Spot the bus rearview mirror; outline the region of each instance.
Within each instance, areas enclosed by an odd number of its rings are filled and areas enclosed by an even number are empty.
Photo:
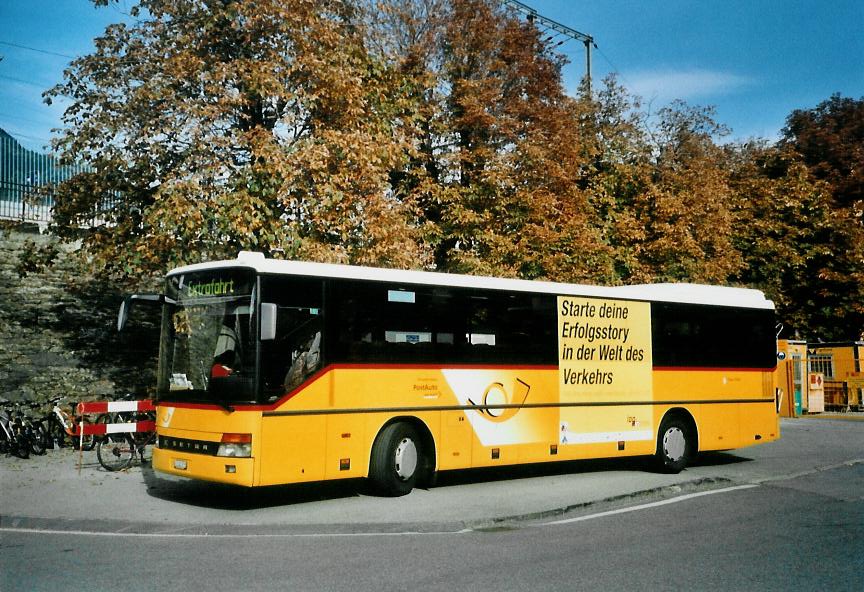
[[[159,305],[164,304],[175,305],[176,301],[162,294],[133,294],[125,297],[120,306],[117,321],[117,328],[118,332],[123,331],[128,319],[133,302],[137,301],[152,305]]]
[[[118,314],[117,323],[117,331],[122,332],[125,326],[128,319],[131,301],[130,297],[127,297],[121,302]]]

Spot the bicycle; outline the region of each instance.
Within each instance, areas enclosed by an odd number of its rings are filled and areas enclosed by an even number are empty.
[[[127,433],[113,434],[104,439],[99,440],[96,445],[97,457],[101,466],[111,472],[122,470],[131,466],[136,456],[140,457],[140,462],[144,464],[144,453],[146,446],[153,442],[155,438],[155,432],[137,433]]]
[[[38,409],[41,404],[34,402],[20,403],[15,406],[17,416],[22,425],[30,443],[30,450],[32,454],[39,455],[45,455],[47,448],[47,435],[43,423],[39,419],[32,417],[32,410]],[[29,407],[31,413],[21,411],[22,406]]]
[[[65,446],[67,437],[71,441],[73,448],[77,449],[82,441],[77,433],[75,415],[63,409],[59,406],[59,402],[64,399],[60,397],[51,400],[52,408],[51,412],[42,419],[46,426],[46,432],[49,438],[59,447]],[[96,443],[96,438],[92,435],[84,435],[82,449],[86,451],[93,450]],[[79,420],[82,426],[91,423],[89,419],[83,417]],[[76,405],[74,403],[72,407],[73,411]]]
[[[30,438],[23,423],[14,416],[7,412],[7,408],[11,406],[8,401],[1,401],[3,409],[0,409],[0,450],[5,453],[11,453],[23,459],[29,458],[31,446],[30,442]]]
[[[124,432],[106,435],[98,439],[96,446],[97,457],[101,465],[108,471],[117,471],[130,467],[137,455],[143,465],[145,447],[155,440],[155,431],[149,432]],[[147,421],[151,422],[155,421],[155,412],[117,412],[100,416],[96,422],[109,423],[134,423]]]

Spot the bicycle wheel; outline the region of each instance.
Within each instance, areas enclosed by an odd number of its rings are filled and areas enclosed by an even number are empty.
[[[42,428],[41,423],[34,423],[29,431],[30,445],[30,450],[33,454],[40,455],[44,455],[46,452],[45,436]]]
[[[50,422],[48,432],[52,442],[52,446],[56,446],[58,448],[62,448],[66,446],[67,435],[62,425],[57,421],[52,419]]]
[[[30,455],[30,440],[23,431],[15,434],[14,448],[13,453],[17,456],[23,459],[27,459]]]
[[[127,436],[120,440],[111,439],[101,440],[96,444],[97,457],[102,467],[109,471],[118,471],[130,466],[134,459],[136,452],[136,448],[133,440]]]
[[[54,442],[50,432],[50,423],[45,421],[44,418],[36,421],[34,425],[36,429],[34,430],[38,437],[40,437],[42,441],[42,445],[46,451],[54,448]]]

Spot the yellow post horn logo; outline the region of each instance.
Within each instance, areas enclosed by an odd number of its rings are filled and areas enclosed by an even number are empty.
[[[514,383],[512,398],[507,392],[502,382],[494,382],[488,385],[483,393],[482,404],[477,404],[469,398],[468,402],[475,407],[477,411],[489,421],[498,422],[504,422],[516,415],[526,400],[531,388],[532,387],[517,377]]]

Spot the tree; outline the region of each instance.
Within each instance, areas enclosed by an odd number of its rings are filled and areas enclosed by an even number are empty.
[[[692,107],[682,102],[674,102],[651,117],[643,111],[638,97],[631,96],[612,77],[604,81],[596,97],[594,132],[597,144],[593,152],[596,156],[590,180],[592,202],[604,222],[604,235],[614,253],[617,281],[625,283],[644,283],[657,281],[723,283],[742,266],[740,253],[730,243],[734,229],[730,206],[732,197],[723,151],[713,140],[725,133],[724,127],[716,123],[711,109]]]
[[[813,110],[792,113],[779,146],[719,144],[726,131],[710,109],[676,102],[652,114],[610,77],[594,95],[568,96],[561,78],[562,61],[535,27],[492,0],[141,0],[132,10],[138,21],[108,27],[92,54],[72,62],[63,82],[47,93],[48,101],[63,95],[71,100],[57,145],[67,160],[89,165],[89,171],[60,184],[54,231],[72,241],[95,219],[82,240],[98,266],[111,274],[132,276],[184,263],[234,256],[239,249],[263,250],[271,256],[579,282],[616,283],[679,281],[757,285],[775,299],[786,323],[806,336],[834,339],[858,338],[864,328],[864,210],[861,198],[863,102],[833,97]]]
[[[809,315],[811,325],[824,339],[861,339],[864,335],[864,98],[856,100],[835,95],[810,110],[795,110],[787,119],[780,145],[798,156],[815,178],[826,182],[829,197],[830,221],[820,232],[816,242],[822,247],[807,261]]]
[[[715,121],[713,108],[695,107],[677,101],[660,110],[654,133],[655,171],[651,192],[653,206],[644,220],[649,232],[646,260],[655,271],[655,279],[709,283],[723,283],[742,266],[740,254],[733,248],[731,240],[734,230],[731,208],[732,195],[723,151],[713,140],[729,133],[725,127]]]
[[[560,74],[561,58],[553,54],[534,26],[523,22],[490,0],[453,0],[445,3],[392,1],[386,24],[402,33],[395,36],[404,53],[391,58],[410,79],[416,103],[413,113],[417,141],[408,163],[393,175],[396,193],[412,197],[426,224],[436,270],[578,280],[609,278],[609,255],[594,223],[588,199],[579,182],[584,141],[578,119],[581,105],[565,94]],[[436,23],[435,29],[419,27],[419,13],[424,23]]]
[[[260,0],[241,2],[209,0],[143,0],[131,10],[136,23],[111,25],[96,42],[96,53],[73,61],[63,82],[47,93],[48,100],[61,96],[71,99],[57,147],[67,160],[88,164],[90,171],[65,182],[61,187],[53,230],[63,238],[75,238],[77,228],[95,217],[97,224],[84,238],[85,246],[104,270],[126,276],[194,261],[234,256],[239,249],[261,250],[274,256],[408,267],[422,266],[427,257],[415,239],[410,212],[388,192],[388,173],[404,155],[403,142],[391,120],[394,76],[365,52],[363,28],[354,5],[346,0]]]
[[[781,146],[791,148],[800,155],[815,177],[830,183],[835,201],[839,207],[857,207],[862,211],[864,202],[864,97],[857,100],[835,94],[813,109],[792,111],[782,132]]]
[[[825,337],[825,330],[814,318],[818,279],[809,275],[811,262],[824,256],[830,245],[823,244],[824,236],[831,225],[828,185],[813,178],[805,165],[796,159],[794,154],[762,142],[752,142],[728,148],[730,178],[735,197],[733,209],[736,230],[732,238],[735,248],[743,257],[744,265],[733,277],[734,282],[764,290],[777,307],[778,319],[784,326],[783,335],[787,337]]]

